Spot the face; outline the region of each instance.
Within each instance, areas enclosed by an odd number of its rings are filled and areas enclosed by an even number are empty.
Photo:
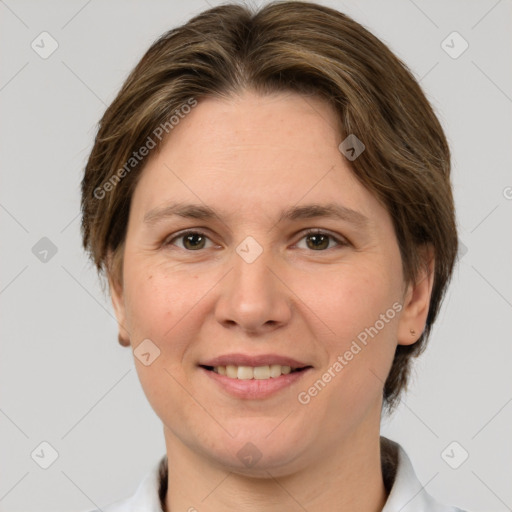
[[[160,151],[151,156],[132,197],[125,247],[122,287],[113,288],[113,302],[125,336],[130,339],[141,384],[153,409],[163,422],[167,448],[233,471],[257,473],[272,468],[275,474],[286,474],[325,460],[339,446],[378,433],[383,385],[398,343],[412,343],[410,328],[422,332],[430,286],[411,287],[403,282],[401,258],[391,218],[375,197],[358,182],[338,147],[341,141],[335,114],[326,103],[292,93],[266,96],[245,92],[228,100],[204,99],[175,127]]]

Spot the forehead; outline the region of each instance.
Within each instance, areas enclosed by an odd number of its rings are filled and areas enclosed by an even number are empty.
[[[157,152],[148,161],[135,191],[133,200],[144,212],[171,201],[201,202],[215,209],[233,209],[250,214],[255,206],[272,209],[301,202],[312,203],[337,203],[360,212],[364,215],[372,216],[372,209],[379,208],[377,201],[356,179],[348,162],[339,151],[341,136],[338,116],[329,104],[317,98],[290,93],[282,93],[263,96],[247,91],[230,99],[205,98],[175,126],[168,138]]]

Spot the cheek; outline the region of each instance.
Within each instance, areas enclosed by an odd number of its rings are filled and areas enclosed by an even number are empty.
[[[191,272],[171,270],[151,261],[151,258],[134,257],[127,261],[125,274],[126,276],[125,291],[127,314],[132,331],[138,338],[149,338],[162,345],[166,339],[175,337],[178,331],[182,333],[186,318],[192,311],[195,305],[205,293],[208,288],[208,284],[204,279],[199,282]],[[141,340],[135,338],[135,345]]]
[[[326,319],[326,323],[335,334],[333,338],[346,342],[357,337],[361,333],[378,322],[378,330],[387,331],[394,325],[396,316],[393,305],[399,298],[398,288],[394,282],[392,269],[381,265],[369,265],[346,267],[332,274],[326,282],[328,286],[327,291],[321,295],[322,304],[317,306]],[[386,316],[385,329],[383,329],[380,320],[380,315],[385,314],[391,307],[392,311]]]
[[[325,370],[331,373],[325,377],[335,384],[329,390],[335,395],[328,398],[339,404],[341,409],[363,407],[370,400],[378,398],[393,359],[396,345],[396,335],[399,315],[401,310],[400,295],[400,273],[396,273],[396,264],[369,265],[346,268],[332,276],[329,282],[329,291],[323,295],[322,304],[317,305],[321,318],[329,328],[330,333],[320,342],[329,354],[329,363]]]
[[[173,313],[176,309],[177,297],[172,295],[171,291],[162,287],[162,283],[152,274],[141,271],[133,275],[131,279],[126,281],[125,285],[127,314],[134,338],[132,341],[135,346],[143,339],[148,338],[154,340],[157,344],[160,338],[162,330],[165,325],[170,326],[172,322]]]
[[[197,289],[197,281],[192,274],[166,272],[150,262],[133,259],[126,261],[125,282],[126,309],[131,332],[136,370],[142,387],[150,405],[160,418],[166,418],[170,411],[179,410],[183,420],[192,424],[198,414],[194,402],[178,383],[184,381],[183,360],[194,334],[190,330],[194,306],[204,293]],[[136,347],[145,340],[150,340],[156,345],[157,349],[150,347],[150,352],[155,350],[158,355],[149,365],[144,365],[138,355],[141,351]]]

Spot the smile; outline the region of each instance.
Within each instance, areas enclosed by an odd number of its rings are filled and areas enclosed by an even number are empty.
[[[313,370],[312,366],[294,367],[286,365],[275,364],[263,365],[261,363],[257,366],[239,365],[224,365],[212,366],[200,365],[199,368],[210,381],[223,392],[235,398],[245,400],[262,400],[279,394],[279,392],[293,385],[307,374]]]
[[[231,379],[246,380],[265,380],[278,378],[284,375],[304,370],[307,367],[297,368],[293,368],[289,366],[277,364],[270,365],[266,365],[253,367],[251,366],[237,366],[233,365],[209,367],[207,366],[202,366],[207,370],[212,371],[220,375],[225,376]]]

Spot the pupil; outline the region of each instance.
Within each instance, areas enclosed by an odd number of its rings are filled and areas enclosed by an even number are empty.
[[[320,234],[321,235],[309,235],[309,239],[314,242],[313,243],[313,248],[326,248],[328,245],[328,237]],[[324,243],[327,242],[327,244]]]
[[[201,235],[197,234],[191,234],[186,236],[186,240],[188,244],[190,244],[193,248],[197,248],[202,242],[203,237]],[[194,239],[199,239],[199,241],[194,242]]]

